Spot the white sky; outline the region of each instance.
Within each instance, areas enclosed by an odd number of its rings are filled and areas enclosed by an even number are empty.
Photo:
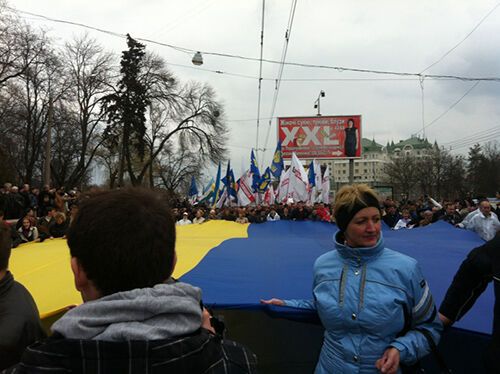
[[[497,4],[497,0],[426,0],[416,1],[394,0],[361,0],[351,1],[315,0],[298,0],[292,28],[286,61],[377,70],[418,73],[439,59],[466,36]],[[20,10],[85,24],[112,31],[196,50],[259,58],[262,0],[100,0],[71,1],[53,0],[10,0],[9,4]],[[418,79],[381,75],[344,72],[333,70],[285,66],[282,79],[324,79],[313,81],[282,81],[274,116],[315,116],[313,105],[321,89],[327,93],[321,101],[322,115],[362,114],[363,137],[373,138],[384,146],[387,141],[405,139],[422,129],[422,95]],[[225,106],[230,134],[229,146],[231,162],[237,175],[249,165],[250,151],[256,145],[258,80],[211,73],[200,69],[216,70],[259,77],[259,62],[204,55],[204,64],[199,70],[191,64],[192,55],[147,43],[147,47],[165,58],[168,63],[186,65],[169,67],[181,81],[197,80],[210,83]],[[440,119],[425,129],[428,139],[445,145],[468,136],[482,141],[499,138],[498,132],[485,131],[495,128],[500,131],[500,82],[481,82],[461,101]],[[500,77],[500,6],[458,47],[426,73],[435,74],[482,77]],[[474,82],[425,79],[424,84],[424,122],[428,124],[447,110],[471,88]],[[266,4],[264,34],[264,58],[278,60],[281,56],[292,0],[267,0]],[[126,47],[125,40],[75,26],[64,25],[27,16],[28,23],[46,28],[59,46],[69,38],[86,32],[118,56]],[[263,81],[259,147],[264,148],[275,85],[274,80]],[[264,164],[269,164],[276,142],[276,119],[273,119]],[[277,79],[278,65],[263,63],[263,78]],[[456,143],[456,152],[466,153],[468,143]]]

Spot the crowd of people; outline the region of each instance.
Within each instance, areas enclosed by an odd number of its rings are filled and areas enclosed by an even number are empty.
[[[0,368],[12,373],[64,371],[87,372],[131,372],[131,368],[141,366],[148,372],[225,373],[254,373],[257,366],[256,357],[246,346],[224,339],[223,328],[203,305],[200,288],[174,280],[171,276],[176,264],[175,242],[176,234],[175,225],[202,224],[209,220],[228,220],[244,224],[284,220],[310,220],[335,223],[338,229],[334,241],[335,250],[321,256],[315,261],[312,298],[307,300],[284,300],[276,298],[260,301],[266,304],[303,308],[316,311],[325,329],[325,338],[315,373],[356,372],[397,374],[402,367],[408,368],[433,349],[439,341],[444,325],[450,325],[464,315],[490,281],[500,279],[498,206],[494,207],[485,199],[477,201],[438,201],[426,196],[416,201],[380,200],[373,190],[364,185],[346,186],[339,190],[333,205],[319,203],[310,206],[301,202],[263,206],[213,208],[180,202],[172,208],[159,193],[138,189],[126,189],[81,195],[78,191],[53,190],[46,186],[38,195],[26,185],[21,191],[7,183],[0,193],[0,271],[0,350]],[[53,237],[67,237],[75,288],[82,294],[83,304],[69,311],[52,326],[50,338],[46,338],[38,317],[38,310],[28,291],[16,281],[8,268],[9,257],[16,242],[44,240]],[[485,246],[474,249],[461,266],[439,310],[434,303],[431,291],[415,259],[384,247],[382,222],[394,230],[410,229],[430,225],[440,220],[460,228],[471,229],[488,241]],[[499,371],[496,358],[500,352],[498,321],[499,313],[495,311],[494,337],[486,364],[491,374]],[[498,298],[500,289],[496,281],[495,288]]]
[[[13,235],[14,247],[23,242],[42,241],[48,238],[64,237],[72,218],[78,210],[78,203],[83,194],[76,188],[66,192],[64,187],[56,189],[46,185],[42,189],[32,188],[26,183],[21,189],[6,182],[0,190],[0,219],[8,221],[17,221]],[[462,199],[437,201],[427,195],[415,200],[396,201],[389,197],[379,201],[383,222],[393,230],[423,227],[441,220],[459,228],[472,230],[487,241],[493,238],[500,225],[500,192],[497,192],[495,206],[486,199]],[[336,222],[332,204],[317,203],[310,205],[303,202],[293,202],[290,198],[287,203],[268,205],[251,205],[246,207],[228,206],[217,208],[207,204],[191,204],[186,200],[174,202],[173,214],[177,225],[198,224],[214,219],[232,221],[244,224],[283,220]]]
[[[399,202],[389,198],[379,201],[383,222],[390,228],[396,230],[424,227],[439,221],[444,221],[458,228],[467,229],[475,232],[485,240],[491,240],[500,228],[500,192],[497,192],[495,205],[486,199],[443,200],[439,203],[428,195],[414,201],[406,200]],[[173,210],[173,214],[176,219],[177,225],[197,224],[216,219],[232,221],[240,223],[262,223],[270,221],[287,220],[301,221],[308,220],[335,223],[334,207],[330,204],[317,203],[310,205],[300,202],[291,201],[281,204],[250,206],[246,207],[228,206],[220,208],[213,208],[204,204],[192,205],[186,202],[180,203]]]
[[[0,190],[0,222],[3,221],[10,227],[13,247],[17,247],[21,243],[37,241],[39,242],[51,238],[60,238],[65,236],[71,222],[78,210],[78,203],[80,196],[80,192],[76,190],[72,190],[66,193],[64,188],[55,189],[45,186],[41,191],[37,188],[32,188],[27,184],[23,185],[22,190],[10,183],[5,183]]]

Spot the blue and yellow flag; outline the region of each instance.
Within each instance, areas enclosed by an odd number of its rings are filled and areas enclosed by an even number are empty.
[[[230,167],[230,161],[228,161],[228,163],[226,175],[222,180],[227,189],[228,196],[233,196],[236,200],[237,196],[237,188],[235,179],[233,171]]]
[[[269,167],[268,167],[265,172],[262,176],[259,183],[258,191],[261,193],[265,193],[271,181],[271,171]]]
[[[261,180],[260,173],[254,151],[252,148],[251,155],[251,163],[250,170],[253,175],[252,180],[252,187],[255,193],[259,188],[260,182]]]
[[[195,178],[196,177],[192,176],[191,185],[189,191],[189,197],[191,198],[198,195],[198,190],[196,184]]]
[[[274,154],[272,163],[270,168],[271,170],[272,175],[276,178],[280,178],[282,171],[284,168],[284,164],[282,154],[282,148],[281,141],[278,141],[278,143]]]

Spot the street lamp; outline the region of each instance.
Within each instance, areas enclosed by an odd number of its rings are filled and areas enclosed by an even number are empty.
[[[203,64],[203,58],[201,52],[200,53],[199,51],[195,53],[192,59],[192,63],[197,66],[199,66]]]
[[[314,107],[314,108],[318,110],[317,116],[321,116],[320,107],[320,101],[321,97],[325,97],[325,92],[322,90],[321,90],[318,97],[315,102]]]

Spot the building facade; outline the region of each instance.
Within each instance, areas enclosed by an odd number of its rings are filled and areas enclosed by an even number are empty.
[[[390,161],[392,157],[402,157],[406,156],[425,157],[429,154],[434,146],[426,140],[414,136],[405,140],[401,140],[397,143],[391,142],[384,147],[373,139],[362,138],[362,158],[354,160],[354,183],[364,183],[369,185],[377,190],[384,195],[392,195],[392,187],[385,171],[385,165]],[[324,168],[328,165],[330,172],[330,191],[332,191],[332,196],[342,186],[349,183],[349,159],[326,159],[319,162]]]

